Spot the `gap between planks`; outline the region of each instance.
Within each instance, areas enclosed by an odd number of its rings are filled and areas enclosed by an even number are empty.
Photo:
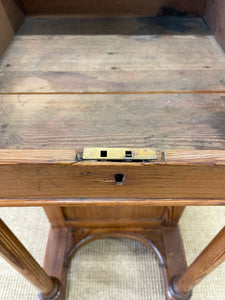
[[[72,94],[78,95],[82,94],[87,95],[104,95],[123,94],[224,94],[225,90],[218,91],[196,90],[194,91],[108,91],[96,92],[98,91],[92,92],[74,91],[68,92],[0,92],[0,95],[74,95]]]

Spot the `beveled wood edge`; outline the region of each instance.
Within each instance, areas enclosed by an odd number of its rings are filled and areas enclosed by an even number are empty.
[[[165,162],[168,164],[183,164],[181,165],[190,164],[204,164],[211,165],[209,164],[218,165],[224,165],[225,163],[225,151],[223,150],[166,150],[165,153]]]
[[[191,199],[187,198],[181,199],[162,199],[154,198],[150,199],[138,198],[34,198],[32,199],[11,198],[7,199],[0,199],[0,207],[28,207],[30,206],[35,207],[60,206],[62,207],[90,205],[101,206],[119,206],[128,205],[165,206],[225,206],[225,199]]]
[[[172,150],[158,151],[164,153],[164,158],[160,159],[160,155],[158,161],[142,162],[130,162],[96,161],[76,161],[76,155],[79,150],[72,149],[68,150],[62,149],[55,149],[51,150],[43,149],[36,149],[32,150],[22,149],[0,149],[0,164],[62,164],[66,163],[70,164],[97,165],[123,165],[129,165],[138,166],[136,165],[160,164],[189,165],[225,165],[225,150]]]
[[[0,164],[59,164],[57,163],[62,164],[67,163],[71,164],[75,162],[76,154],[76,150],[64,150],[60,149],[56,150],[42,150],[44,149],[36,150],[38,149],[33,150],[13,149],[14,150],[8,149],[0,149]]]

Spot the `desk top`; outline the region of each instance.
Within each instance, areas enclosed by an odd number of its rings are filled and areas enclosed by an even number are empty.
[[[183,18],[169,17],[165,18],[110,18],[44,19],[28,18],[0,61],[0,148],[9,149],[77,149],[87,147],[154,147],[159,150],[172,149],[225,149],[225,55],[200,18]]]

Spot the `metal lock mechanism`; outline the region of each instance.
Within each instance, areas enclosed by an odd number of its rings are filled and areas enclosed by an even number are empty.
[[[84,160],[88,160],[109,161],[142,161],[157,160],[158,156],[157,151],[153,148],[84,148],[82,158]]]

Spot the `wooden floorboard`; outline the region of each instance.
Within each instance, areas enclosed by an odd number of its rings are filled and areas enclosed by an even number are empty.
[[[160,150],[171,149],[216,149],[221,150],[225,149],[225,55],[200,18],[142,18],[28,18],[0,61],[0,147],[4,149],[77,149],[89,146],[128,147],[155,147]]]
[[[193,91],[197,90],[210,91],[225,91],[225,56],[215,39],[209,32],[201,19],[185,18],[118,18],[114,19],[110,18],[58,19],[36,19],[28,18],[6,53],[0,61],[0,92],[4,93],[43,92],[105,92],[126,91],[130,92],[139,91]]]
[[[120,95],[5,95],[0,96],[1,109],[0,114],[0,148],[37,149],[77,149],[89,146],[136,147],[155,147],[160,150],[169,149],[210,149],[225,150],[225,94],[196,94],[130,95]]]

